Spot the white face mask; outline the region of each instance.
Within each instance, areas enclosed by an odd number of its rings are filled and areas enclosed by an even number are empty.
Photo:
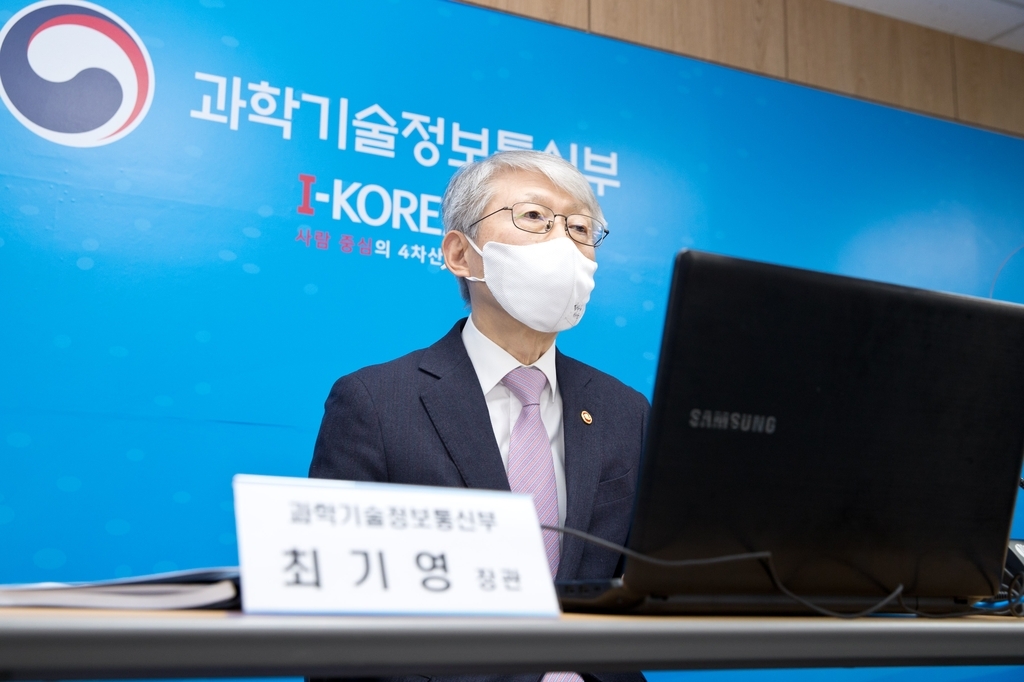
[[[594,286],[594,274],[597,268],[597,263],[583,255],[570,238],[557,238],[529,245],[512,245],[490,241],[481,249],[469,238],[469,243],[483,258],[485,278],[466,277],[469,281],[485,282],[499,305],[514,318],[530,328],[542,332],[559,332],[575,326],[582,317]]]

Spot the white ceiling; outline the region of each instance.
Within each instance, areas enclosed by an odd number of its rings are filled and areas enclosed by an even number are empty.
[[[1024,53],[1024,0],[833,0],[840,3],[975,40],[999,46]]]

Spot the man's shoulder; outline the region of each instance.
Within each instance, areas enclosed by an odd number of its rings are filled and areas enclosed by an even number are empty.
[[[418,373],[422,359],[428,348],[422,348],[392,360],[363,367],[343,377],[338,381],[347,380],[356,380],[368,385],[397,380],[407,379]]]
[[[459,363],[466,355],[461,340],[461,331],[464,320],[460,320],[446,335],[428,347],[415,350],[390,361],[366,366],[342,377],[335,382],[335,387],[361,384],[367,391],[398,386],[408,388],[409,384],[422,376],[437,375],[437,368]]]
[[[583,362],[566,355],[559,350],[558,360],[559,364],[559,385],[570,385],[581,382],[585,383],[587,390],[641,410],[646,411],[650,407],[648,400],[644,395],[613,376]],[[570,382],[563,382],[566,378]]]

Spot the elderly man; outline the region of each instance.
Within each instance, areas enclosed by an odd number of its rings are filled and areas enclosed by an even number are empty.
[[[590,184],[576,168],[558,157],[533,151],[502,152],[462,168],[450,181],[442,206],[445,234],[442,246],[447,267],[455,276],[472,313],[435,344],[390,362],[365,368],[338,380],[329,395],[310,470],[311,477],[509,490],[532,494],[541,524],[569,526],[623,545],[627,535],[649,405],[644,397],[615,379],[556,350],[556,335],[580,321],[594,285],[596,251],[608,233]],[[552,575],[558,580],[610,578],[616,574],[619,554],[546,530],[544,540]],[[605,682],[641,679],[639,674],[597,674]],[[544,680],[579,679],[575,673],[549,673]],[[514,677],[537,682],[540,675]]]

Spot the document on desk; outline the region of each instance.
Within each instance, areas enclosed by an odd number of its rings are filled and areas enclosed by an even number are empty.
[[[297,478],[237,475],[233,481],[244,612],[258,613],[556,616],[560,613],[546,557],[537,516],[530,496],[506,492]]]
[[[238,569],[233,566],[204,569],[194,569],[108,580],[71,583],[43,583],[12,585],[0,585],[0,607],[49,607],[70,608],[156,610],[211,608],[225,609],[238,608]]]

